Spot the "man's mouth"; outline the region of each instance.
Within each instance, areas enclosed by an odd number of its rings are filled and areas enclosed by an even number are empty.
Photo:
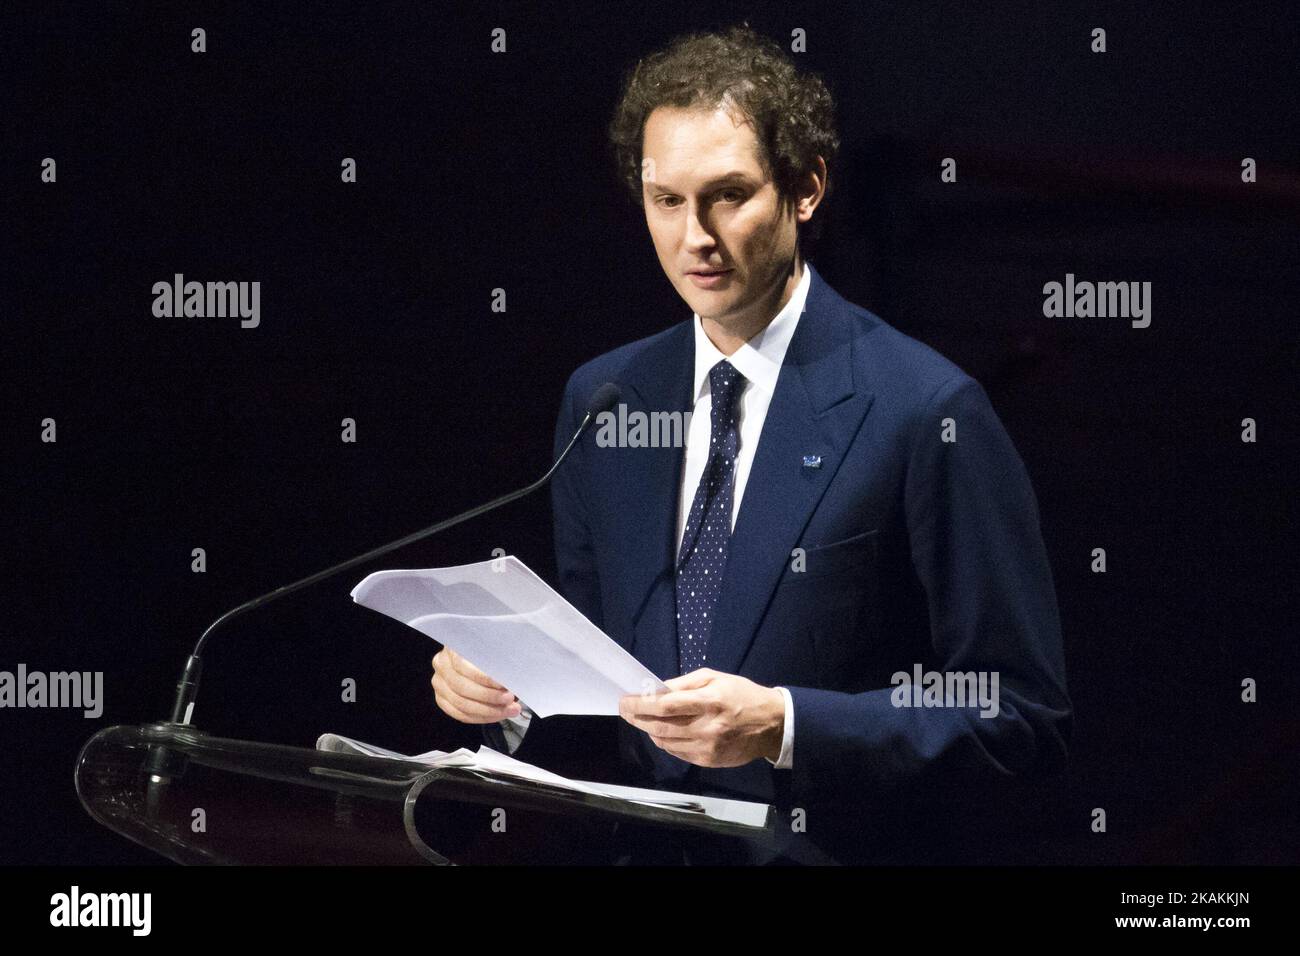
[[[727,279],[732,271],[731,269],[723,269],[719,270],[700,270],[688,272],[687,276],[695,287],[702,289],[710,289],[721,288],[727,285]]]

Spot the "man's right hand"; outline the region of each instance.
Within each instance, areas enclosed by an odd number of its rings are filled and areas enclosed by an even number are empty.
[[[464,723],[483,724],[496,722],[517,716],[521,713],[521,704],[513,694],[467,660],[445,646],[432,660],[434,672],[431,681],[438,707],[454,719]]]

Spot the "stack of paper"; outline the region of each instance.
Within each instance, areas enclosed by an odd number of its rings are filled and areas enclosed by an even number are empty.
[[[509,689],[539,717],[557,714],[617,716],[622,695],[665,692],[668,688],[636,658],[599,629],[518,559],[508,556],[468,565],[435,569],[382,571],[368,575],[351,592],[354,601],[402,622],[449,647]]]
[[[483,744],[476,753],[464,748],[450,752],[434,750],[413,757],[339,735],[326,732],[317,741],[317,750],[360,754],[417,763],[431,767],[455,767],[543,783],[559,788],[685,812],[703,814],[714,819],[760,828],[765,824],[769,809],[768,804],[724,799],[570,779],[500,753]]]

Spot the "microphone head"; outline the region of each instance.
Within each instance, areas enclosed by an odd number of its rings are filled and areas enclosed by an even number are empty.
[[[611,382],[605,382],[592,395],[589,401],[587,409],[587,416],[593,419],[603,412],[607,411],[613,407],[619,400],[621,393],[620,387]]]

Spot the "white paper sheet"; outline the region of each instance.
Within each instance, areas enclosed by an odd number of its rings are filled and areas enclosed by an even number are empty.
[[[549,784],[560,788],[690,813],[700,813],[712,818],[759,828],[764,827],[770,805],[760,803],[570,779],[500,753],[482,744],[476,754],[464,748],[451,752],[435,750],[414,756],[407,756],[390,750],[332,733],[325,733],[318,738],[317,749],[325,751],[348,752],[418,763],[432,767],[458,767]]]
[[[456,651],[505,687],[542,718],[557,714],[617,716],[619,699],[624,695],[667,691],[662,681],[586,618],[516,557],[506,556],[477,563],[445,568],[379,571],[366,577],[350,592],[355,602],[403,622]]]

